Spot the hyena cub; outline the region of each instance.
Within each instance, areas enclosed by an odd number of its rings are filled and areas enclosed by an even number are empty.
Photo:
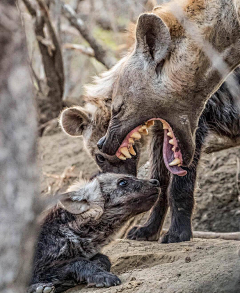
[[[80,188],[78,185],[73,186],[68,193],[62,195],[57,205],[49,210],[42,223],[41,230],[36,248],[31,284],[28,293],[37,293],[62,292],[78,284],[83,283],[93,286],[100,287],[107,287],[121,284],[120,278],[110,272],[111,263],[108,257],[100,253],[101,248],[110,242],[117,230],[130,218],[136,215],[149,210],[157,199],[159,191],[159,183],[156,179],[148,180],[141,180],[129,175],[125,175],[109,173],[104,173],[94,178],[91,182]]]

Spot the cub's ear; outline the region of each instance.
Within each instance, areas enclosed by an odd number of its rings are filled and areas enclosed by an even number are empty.
[[[143,55],[147,58],[151,58],[157,63],[163,60],[166,56],[170,45],[171,39],[170,33],[168,28],[161,18],[154,14],[147,13],[140,15],[137,23],[136,34],[136,51]]]
[[[60,206],[72,214],[77,214],[75,215],[81,214],[89,210],[90,208],[90,206],[87,200],[81,198],[77,192],[69,192],[62,195],[62,198],[59,203],[60,203]]]
[[[76,215],[80,215],[82,219],[82,221],[87,221],[92,219],[96,220],[100,218],[102,216],[103,212],[103,208],[99,205],[95,203],[89,203],[86,199],[82,198],[81,194],[79,192],[70,192],[63,194],[61,199],[59,203],[62,208],[66,210],[70,213]]]
[[[63,131],[72,136],[81,136],[83,131],[86,127],[91,121],[91,114],[84,109],[84,108],[77,106],[69,108],[68,108],[62,111],[59,120],[60,125],[63,130]]]

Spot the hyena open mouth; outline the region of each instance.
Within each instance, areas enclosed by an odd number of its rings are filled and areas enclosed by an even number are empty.
[[[126,136],[121,145],[117,150],[116,155],[119,159],[124,160],[131,157],[137,155],[133,148],[134,141],[141,139],[141,135],[148,135],[148,128],[154,125],[154,120],[160,120],[163,125],[164,133],[163,154],[164,162],[168,170],[172,173],[179,176],[185,176],[187,173],[187,171],[181,168],[182,162],[182,154],[180,149],[176,138],[171,127],[165,120],[158,118],[153,118],[149,120],[143,125],[141,125],[135,128]]]

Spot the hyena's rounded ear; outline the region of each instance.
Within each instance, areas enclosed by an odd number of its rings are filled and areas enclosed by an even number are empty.
[[[136,30],[136,51],[141,54],[145,55],[146,59],[152,58],[154,61],[159,62],[163,60],[166,56],[170,47],[171,37],[169,30],[167,26],[160,17],[152,13],[145,13],[140,15],[138,19]]]
[[[59,205],[70,213],[76,215],[80,215],[82,220],[80,221],[85,222],[92,219],[96,220],[100,218],[101,217],[103,213],[103,209],[100,205],[94,204],[89,203],[86,199],[82,199],[80,195],[78,193],[74,192],[71,192],[64,194],[59,202]]]
[[[84,109],[84,108],[77,106],[69,108],[68,108],[62,111],[59,120],[60,125],[63,131],[72,136],[81,136],[83,131],[87,125],[91,122],[91,114]]]

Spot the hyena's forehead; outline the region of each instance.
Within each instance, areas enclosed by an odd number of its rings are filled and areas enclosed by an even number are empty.
[[[104,173],[104,174],[99,175],[98,178],[102,192],[106,194],[111,192],[117,189],[119,180],[124,179],[131,179],[135,178],[129,175],[123,174],[108,173]]]

